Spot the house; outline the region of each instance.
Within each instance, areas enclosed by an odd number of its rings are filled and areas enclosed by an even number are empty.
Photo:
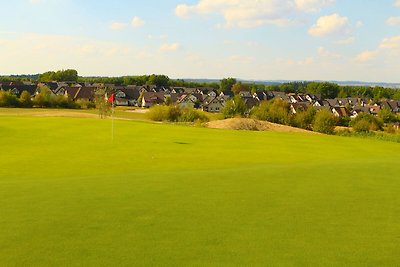
[[[7,83],[2,83],[0,87],[0,90],[9,91],[18,97],[22,94],[23,91],[27,91],[31,96],[35,95],[37,91],[37,86],[34,84],[27,84],[16,82],[11,82]]]
[[[178,99],[177,99],[176,103],[181,107],[187,107],[194,108],[196,105],[199,98],[197,97],[193,94],[184,94]]]
[[[243,100],[249,110],[256,106],[257,106],[261,103],[260,102],[258,99],[251,96],[249,97],[242,97]]]
[[[332,112],[335,116],[340,118],[344,117],[348,117],[352,116],[352,112],[351,114],[350,111],[345,107],[332,107],[331,112],[332,110]]]
[[[390,100],[385,100],[380,102],[382,108],[384,108],[388,109],[394,113],[399,113],[400,111],[400,106],[398,101]]]
[[[143,94],[141,106],[147,108],[149,108],[155,105],[159,105],[164,103],[165,101],[165,97],[166,97],[165,93],[161,92],[144,92]]]
[[[293,114],[297,114],[299,112],[303,112],[308,110],[308,108],[312,105],[308,102],[295,102],[297,103],[293,103],[290,105],[290,109],[292,113]]]
[[[212,113],[219,113],[223,108],[225,104],[225,99],[218,97],[212,98],[208,97],[204,100],[203,105],[203,111],[209,112]]]
[[[89,102],[94,102],[95,98],[95,92],[97,88],[95,87],[86,87],[78,86],[75,86],[71,87],[66,87],[62,89],[65,93],[64,95],[74,101],[80,100],[91,101]]]
[[[284,101],[289,103],[290,101],[289,95],[288,97],[285,92],[275,91],[270,92],[272,93],[274,99],[280,99]]]
[[[139,88],[137,87],[122,87],[124,88],[120,88],[115,91],[115,104],[118,106],[137,106],[138,102],[137,103],[139,96],[140,98]]]

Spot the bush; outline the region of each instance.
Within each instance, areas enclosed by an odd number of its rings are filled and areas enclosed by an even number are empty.
[[[150,108],[149,113],[148,111],[147,116],[150,120],[157,121],[167,121],[169,117],[169,107],[167,106],[161,106],[157,105]]]
[[[297,113],[294,118],[293,125],[294,126],[300,128],[302,128],[308,130],[312,130],[312,125],[314,121],[316,115],[316,111],[314,108],[310,108],[306,111]]]
[[[365,132],[382,130],[384,124],[382,120],[370,114],[362,113],[352,120],[350,124],[353,128],[355,132]]]
[[[260,106],[254,108],[251,114],[253,118],[260,120],[269,121],[275,123],[287,125],[292,125],[292,116],[291,116],[288,103],[280,99],[275,99],[270,101],[262,103]]]
[[[2,91],[1,89],[0,94],[0,107],[19,107],[19,103],[20,104],[17,97],[10,91]]]
[[[22,107],[27,108],[31,108],[33,106],[33,102],[32,102],[30,93],[26,91],[23,91],[20,96],[19,100],[21,108]]]
[[[79,99],[75,102],[77,106],[78,107],[82,109],[92,109],[96,108],[96,107],[95,103],[91,102],[91,101]]]
[[[190,108],[183,108],[180,116],[179,119],[180,122],[205,122],[209,121],[209,118],[203,113],[194,109]]]
[[[399,121],[397,116],[388,109],[386,108],[384,108],[379,111],[378,116],[384,123],[394,123]]]
[[[182,108],[178,106],[166,106],[158,105],[150,108],[149,113],[148,111],[147,116],[150,120],[157,121],[183,122],[205,122],[209,120],[207,116],[203,113],[192,108]]]
[[[320,110],[316,115],[313,125],[313,130],[321,133],[328,134],[333,134],[334,132],[335,127],[337,123],[337,119],[336,118],[330,111],[326,110]]]
[[[247,110],[246,104],[245,103],[241,97],[237,95],[233,99],[228,101],[225,105],[225,106],[222,110],[222,114],[223,114],[225,118],[232,118],[238,116],[244,116]]]

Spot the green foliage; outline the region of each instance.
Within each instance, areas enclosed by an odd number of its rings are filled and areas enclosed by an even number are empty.
[[[316,94],[320,94],[323,99],[331,98],[335,98],[338,96],[339,90],[339,86],[336,84],[325,82],[312,82],[308,84],[306,89],[308,93]]]
[[[77,107],[81,108],[82,109],[92,109],[96,108],[96,103],[94,103],[91,101],[84,99],[78,99],[76,102]]]
[[[313,125],[313,130],[321,133],[328,134],[333,134],[337,123],[337,119],[336,118],[330,111],[326,110],[321,110],[316,114],[315,119]]]
[[[237,80],[234,78],[225,78],[220,81],[219,93],[220,92],[228,92],[232,91],[232,89],[233,85],[237,83]]]
[[[146,83],[148,85],[156,85],[158,87],[164,86],[168,86],[169,84],[169,80],[170,80],[168,76],[164,75],[157,75],[154,74],[150,75]]]
[[[33,101],[34,105],[38,107],[43,108],[51,107],[51,101],[52,91],[47,86],[43,86],[39,88],[39,93],[35,96]]]
[[[383,129],[384,123],[381,119],[370,114],[362,113],[352,120],[350,124],[355,132],[361,132],[378,131]]]
[[[238,95],[237,94],[234,98],[226,102],[226,103],[223,109],[222,110],[222,114],[223,114],[225,118],[230,118],[238,116],[244,116],[247,110],[247,107],[242,98]]]
[[[78,80],[78,73],[76,70],[70,69],[66,69],[68,70],[61,70],[54,72],[55,71],[51,71],[44,73],[39,76],[39,81],[42,82],[49,82],[56,81],[60,82],[65,81],[77,82]]]
[[[255,107],[252,111],[252,116],[257,119],[263,120],[286,125],[292,125],[292,117],[290,113],[289,106],[287,102],[280,99],[274,99],[270,101],[264,102],[259,106]]]
[[[106,88],[101,88],[95,91],[95,102],[96,108],[97,108],[99,113],[98,113],[100,118],[104,118],[110,114],[112,104],[108,102],[108,100],[106,97],[107,93],[108,93]]]
[[[0,107],[19,107],[19,103],[20,104],[17,97],[10,91],[6,91],[0,90]]]
[[[197,122],[195,121],[205,122],[209,120],[207,116],[203,112],[196,110],[192,108],[182,108],[179,106],[171,106],[157,105],[150,108],[149,112],[146,114],[148,118],[153,121],[158,121],[181,122]]]
[[[249,85],[244,84],[240,82],[235,84],[234,84],[231,89],[234,94],[236,95],[243,91],[251,91],[251,89]]]
[[[19,100],[21,107],[27,108],[31,108],[33,105],[33,101],[31,100],[31,96],[29,92],[25,91],[23,91],[20,96]]]
[[[293,126],[300,128],[302,128],[308,130],[312,130],[312,125],[314,121],[316,114],[317,113],[315,109],[311,107],[305,111],[301,112],[298,112],[294,117],[294,121]]]
[[[387,108],[383,108],[379,111],[378,116],[384,123],[394,123],[399,121],[398,117],[388,109]]]

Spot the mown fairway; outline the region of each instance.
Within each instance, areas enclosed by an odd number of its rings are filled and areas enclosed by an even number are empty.
[[[111,142],[111,121],[88,118],[60,118],[0,117],[0,266],[400,266],[400,144],[379,141],[306,134],[230,131],[126,121],[115,121],[115,142]]]

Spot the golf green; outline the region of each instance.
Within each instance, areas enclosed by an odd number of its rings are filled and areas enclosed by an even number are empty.
[[[64,118],[17,116],[2,116],[0,122],[0,266],[400,266],[400,144],[375,140],[297,133],[254,132],[206,129],[187,126],[115,120],[114,141],[111,140],[111,121],[92,118]]]

